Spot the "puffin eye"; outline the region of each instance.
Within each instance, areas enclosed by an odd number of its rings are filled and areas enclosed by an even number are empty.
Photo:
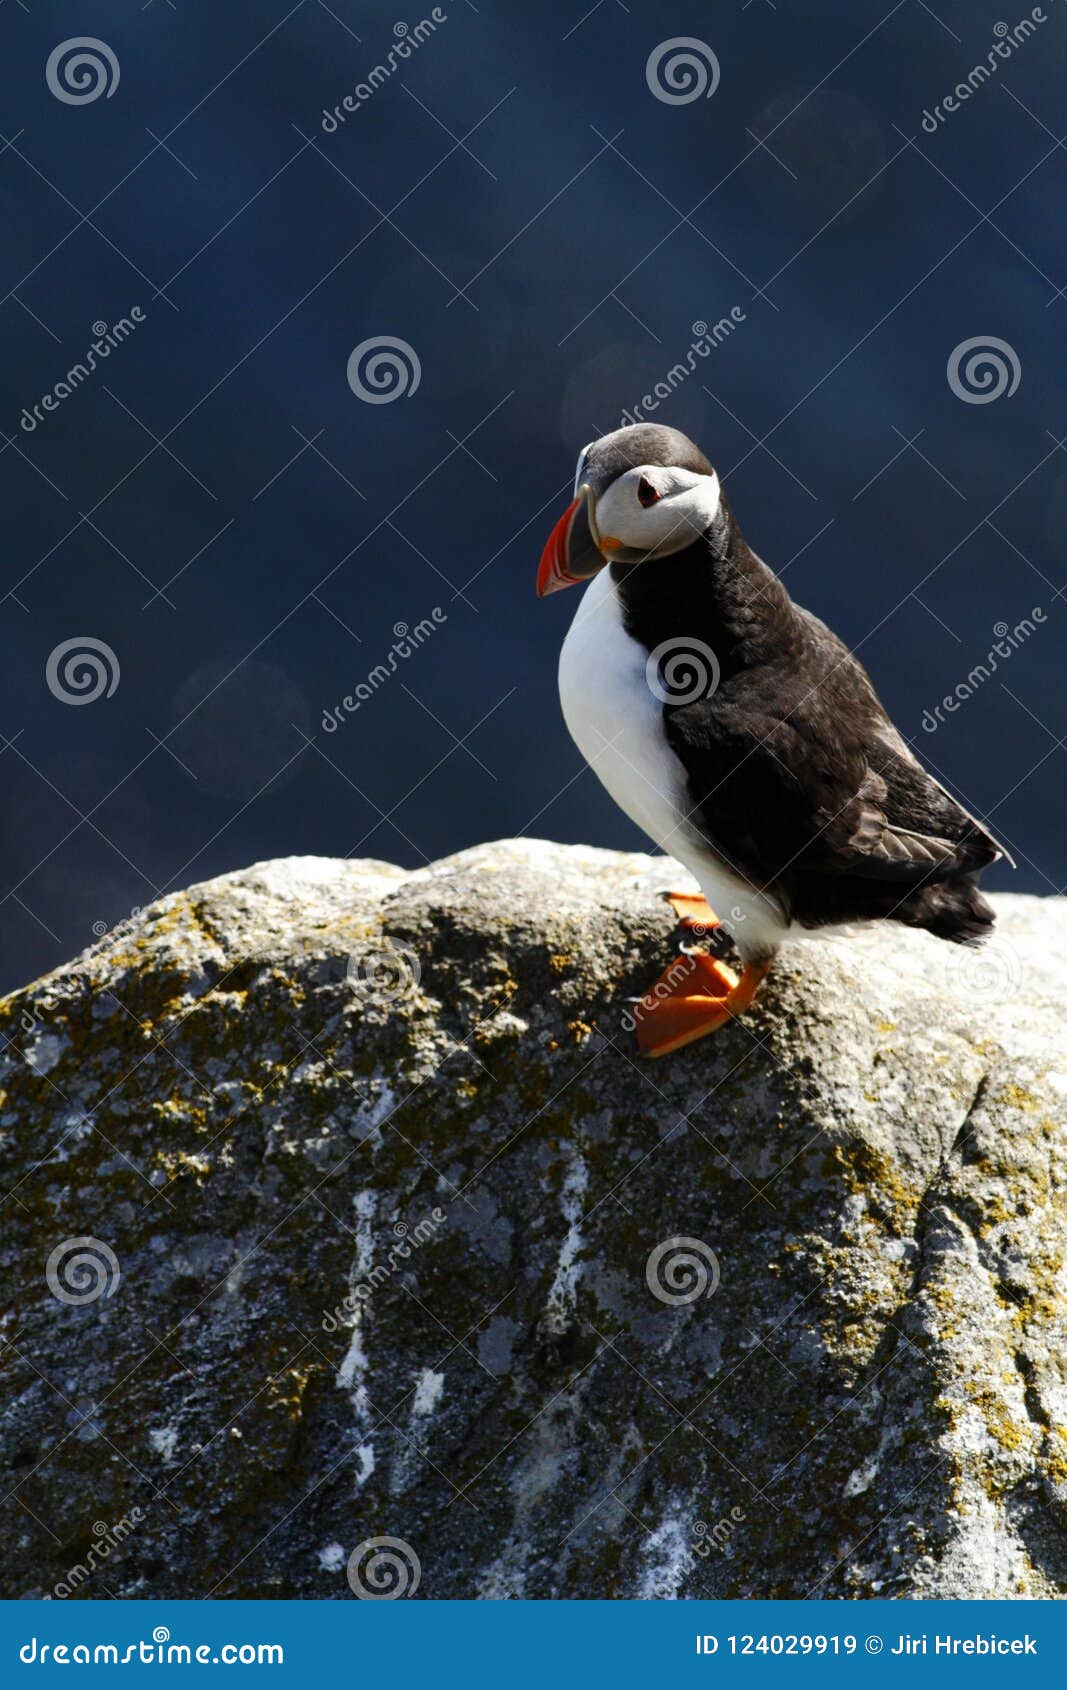
[[[659,500],[661,495],[646,477],[641,477],[637,492],[638,501],[643,508],[647,508]]]

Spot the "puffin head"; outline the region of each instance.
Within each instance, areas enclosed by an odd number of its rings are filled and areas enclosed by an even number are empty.
[[[543,551],[537,577],[538,597],[589,579],[607,564],[636,565],[683,550],[722,521],[720,484],[714,469],[699,448],[682,432],[662,425],[638,424],[616,430],[587,445],[578,456],[574,500],[555,525]]]

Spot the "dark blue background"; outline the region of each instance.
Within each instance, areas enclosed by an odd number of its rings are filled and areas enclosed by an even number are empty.
[[[1065,321],[1064,6],[932,137],[920,120],[991,48],[994,24],[1024,15],[983,1],[681,4],[448,0],[446,23],[332,136],[319,122],[424,13],[346,0],[9,4],[0,11],[5,362],[0,474],[5,540],[1,975],[11,987],[64,959],[155,894],[273,855],[353,853],[415,864],[486,838],[521,832],[628,847],[643,843],[584,769],[559,720],[554,661],[575,598],[533,599],[540,545],[568,493],[576,451],[688,352],[694,325],[742,308],[746,319],[658,415],[693,432],[718,465],[751,543],[859,651],[904,732],[1017,852],[1020,868],[991,883],[1047,892],[1063,884],[1062,534],[1067,512]],[[54,45],[82,33],[106,39],[122,69],[113,97],[71,107],[48,92],[44,65]],[[48,691],[45,663],[58,642],[85,634],[108,643],[122,667],[114,696],[74,709]],[[361,403],[345,380],[352,347],[377,334],[404,338],[421,360],[419,390],[384,406]],[[644,66],[660,41],[700,36],[722,65],[715,97],[673,107],[652,97]],[[1022,370],[1018,392],[989,404],[962,403],[945,379],[952,348],[978,334],[1009,341]],[[18,419],[89,346],[94,320],[114,321],[139,304],[147,321],[30,436]],[[1015,623],[1037,605],[1049,620],[941,730],[924,734],[921,718],[989,652],[995,622]],[[435,605],[448,620],[342,728],[327,736],[320,720]]]

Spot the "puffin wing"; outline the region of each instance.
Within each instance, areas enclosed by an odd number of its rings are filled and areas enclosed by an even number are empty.
[[[1003,857],[1013,869],[1017,865],[1007,848],[964,806],[920,762],[883,707],[867,671],[843,641],[821,620],[801,606],[792,606],[799,626],[804,632],[809,652],[818,652],[822,661],[831,663],[826,681],[838,683],[834,690],[862,716],[867,715],[875,763],[884,763],[883,747],[893,753],[890,787],[897,799],[906,805],[905,814],[927,807],[933,794],[939,794],[949,807],[944,816],[953,837],[961,816],[995,853],[990,861]]]
[[[851,718],[820,696],[820,688],[782,690],[766,677],[740,686],[737,681],[712,698],[663,710],[666,738],[686,769],[691,808],[689,820],[731,867],[755,884],[770,885],[788,870],[917,884],[983,868],[1002,854],[997,844],[905,750],[901,752],[866,709]],[[876,715],[891,727],[875,699]]]

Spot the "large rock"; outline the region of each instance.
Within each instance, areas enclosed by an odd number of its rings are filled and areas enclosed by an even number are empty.
[[[786,953],[748,1020],[657,1064],[636,1059],[626,1003],[673,955],[672,916],[656,894],[676,873],[660,859],[521,841],[478,848],[411,875],[381,863],[299,859],[262,865],[162,900],[3,1006],[3,1273],[11,1304],[3,1331],[4,1593],[350,1597],[349,1556],[373,1537],[403,1540],[356,1555],[351,1580],[371,1591],[408,1586],[420,1596],[1055,1596],[1067,1590],[1067,1428],[1063,1174],[1067,1144],[1067,910],[1057,901],[1002,897],[998,938],[981,954],[894,929]]]

